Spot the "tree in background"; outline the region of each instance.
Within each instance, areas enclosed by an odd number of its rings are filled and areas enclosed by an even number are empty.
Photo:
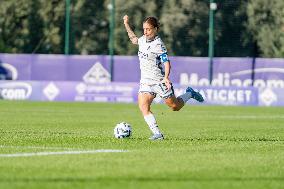
[[[161,16],[162,28],[162,33],[165,35],[164,40],[170,53],[173,55],[192,56],[207,56],[208,54],[208,16],[208,8],[207,3],[199,1],[193,0],[169,0],[164,3],[162,14]]]
[[[64,21],[63,14],[64,16],[64,3],[59,0],[44,1],[36,0],[32,1],[26,0],[11,0],[7,1],[1,2],[0,11],[0,48],[1,52],[18,53],[62,53],[62,42],[61,38],[62,34],[62,24]]]
[[[40,5],[40,8],[35,11],[39,11],[40,17],[39,19],[42,20],[43,29],[43,34],[41,40],[38,45],[38,49],[35,50],[36,53],[62,53],[64,48],[64,44],[65,18],[65,1],[59,0],[54,0],[44,1],[38,0],[34,0],[33,3],[36,3],[36,1],[39,1]],[[41,49],[43,50],[38,50]]]
[[[221,56],[226,57],[253,56],[257,56],[253,53],[255,53],[254,44],[251,33],[246,27],[248,20],[246,9],[248,2],[246,1],[241,1],[229,0],[225,1],[221,0],[214,0],[217,4],[217,8],[215,16],[215,56],[219,57]]]
[[[44,50],[43,46],[41,46],[42,41],[43,43],[43,29],[44,29],[43,25],[43,21],[40,15],[40,4],[38,1],[34,1],[30,3],[31,8],[29,14],[27,18],[29,35],[28,36],[29,40],[24,43],[23,49],[24,53],[31,53],[40,52],[44,52]]]
[[[1,1],[0,12],[0,48],[1,52],[9,52],[14,53],[18,52],[18,49],[23,49],[25,46],[25,44],[30,42],[29,38],[30,34],[29,25],[28,19],[31,12],[32,12],[31,5],[31,1],[23,0],[11,0],[7,1]]]
[[[108,54],[108,38],[109,28],[108,13],[107,8],[105,5],[104,0],[80,0],[76,1],[72,1],[74,4],[74,8],[72,14],[72,23],[71,28],[72,32],[72,36],[74,39],[75,48],[73,53],[78,54]]]
[[[170,55],[187,56],[208,56],[208,22],[209,0],[140,0],[134,1],[116,0],[116,14],[115,19],[116,23],[115,32],[115,54],[120,55],[133,55],[137,53],[137,47],[130,43],[122,21],[123,15],[128,14],[130,18],[130,22],[136,34],[140,37],[143,33],[142,26],[143,19],[150,16],[155,16],[160,19],[161,25],[160,35],[166,44]],[[229,0],[225,1],[219,0],[214,0],[218,5],[215,16],[215,56],[254,56],[255,44],[257,44],[261,54],[255,54],[265,57],[284,57],[284,1],[278,0],[249,0],[241,1]],[[13,53],[38,53],[49,54],[64,53],[65,33],[65,0],[2,0],[0,8],[0,52]],[[70,54],[108,54],[109,20],[110,12],[108,8],[111,0],[71,0]]]
[[[284,33],[282,29],[284,25],[284,1],[276,0],[266,1],[268,0],[251,0],[247,8],[248,21],[248,27],[252,33],[256,42],[257,43],[263,57],[284,57]]]

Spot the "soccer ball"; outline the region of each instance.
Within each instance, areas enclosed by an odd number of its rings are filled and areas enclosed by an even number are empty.
[[[132,130],[131,125],[125,122],[120,122],[122,123],[117,124],[114,129],[114,134],[115,138],[119,138],[117,139],[124,138],[129,138],[131,136]]]

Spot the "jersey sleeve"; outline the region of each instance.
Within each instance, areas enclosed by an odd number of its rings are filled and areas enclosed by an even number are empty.
[[[163,42],[159,42],[161,43],[157,43],[156,47],[156,51],[157,55],[163,64],[164,63],[169,61],[167,50]]]

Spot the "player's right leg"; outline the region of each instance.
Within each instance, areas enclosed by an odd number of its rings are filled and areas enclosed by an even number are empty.
[[[152,102],[155,97],[155,96],[149,93],[143,92],[144,93],[140,92],[139,91],[138,98],[138,102],[139,108],[140,110],[144,117],[145,116],[146,116],[152,113],[150,109],[150,106]]]
[[[139,108],[144,117],[144,119],[149,127],[153,134],[153,136],[148,139],[153,140],[164,139],[164,138],[158,127],[158,125],[154,115],[151,111],[150,108],[152,102],[156,95],[151,91],[151,87],[146,85],[141,85],[139,90],[138,99]]]
[[[158,125],[154,115],[151,111],[150,108],[152,102],[155,97],[155,96],[149,93],[145,93],[139,93],[138,98],[138,102],[140,110],[142,113],[145,121],[149,127],[153,134],[153,136],[149,138],[151,140],[164,139],[164,138],[158,127]]]

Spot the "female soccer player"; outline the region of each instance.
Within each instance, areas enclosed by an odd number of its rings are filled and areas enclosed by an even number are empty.
[[[164,139],[163,135],[160,131],[157,124],[156,120],[153,114],[150,109],[151,104],[157,94],[163,98],[164,102],[174,111],[179,111],[185,104],[190,98],[192,98],[202,103],[204,100],[201,94],[195,91],[190,87],[186,88],[186,93],[176,98],[173,88],[172,84],[169,78],[171,66],[170,62],[167,55],[167,51],[162,40],[158,35],[159,25],[158,20],[154,17],[149,17],[144,20],[143,25],[144,36],[138,38],[130,27],[129,24],[129,18],[126,14],[123,18],[124,24],[129,37],[132,43],[139,46],[138,57],[139,57],[141,74],[140,87],[138,95],[138,102],[140,110],[143,115],[145,120],[153,134],[154,135],[148,139],[153,140],[158,140]]]

